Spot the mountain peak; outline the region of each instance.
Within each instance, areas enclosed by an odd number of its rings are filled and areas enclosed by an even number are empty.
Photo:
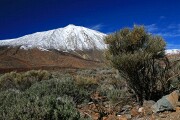
[[[0,46],[8,45],[9,46],[23,46],[20,48],[27,49],[35,48],[48,49],[55,49],[65,51],[83,50],[98,49],[105,49],[106,47],[105,43],[104,42],[104,38],[106,35],[106,34],[80,26],[76,26],[72,24],[69,24],[69,25],[63,28],[41,32],[33,33],[35,34],[26,35],[22,37],[14,39],[6,40],[1,40],[0,42]]]
[[[74,24],[70,24],[65,27],[67,27],[76,26]]]

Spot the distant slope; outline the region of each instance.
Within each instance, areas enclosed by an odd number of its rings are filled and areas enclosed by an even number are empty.
[[[21,47],[15,47],[13,48],[8,48],[0,49],[0,72],[4,72],[14,70],[20,70],[39,69],[52,69],[71,68],[95,68],[103,65],[102,64],[102,63],[90,60],[87,60],[72,54],[64,52],[56,51],[42,51],[36,48],[35,49],[25,50],[19,48]]]

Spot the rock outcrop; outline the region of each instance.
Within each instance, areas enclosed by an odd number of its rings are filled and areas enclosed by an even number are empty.
[[[178,105],[179,93],[179,91],[177,90],[168,95],[164,96],[159,100],[152,106],[152,111],[155,113],[164,111],[169,110],[167,111],[172,110],[176,110],[176,106]]]

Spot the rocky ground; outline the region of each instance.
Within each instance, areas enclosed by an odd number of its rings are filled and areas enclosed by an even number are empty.
[[[111,104],[110,103],[106,101],[107,102],[102,102],[101,104],[97,104],[93,102],[92,102],[87,105],[78,106],[78,108],[82,115],[86,118],[90,118],[94,120],[99,120],[100,116],[104,116],[100,119],[103,120],[180,120],[180,107],[178,106],[175,107],[174,110],[167,110],[162,112],[154,113],[151,107],[151,106],[156,103],[153,101],[145,101],[143,106],[142,107],[137,105],[136,103],[132,103],[135,105],[124,105],[111,106]],[[93,96],[95,100],[104,101],[102,100],[106,98],[100,97],[97,93]],[[116,111],[119,109],[119,112]]]
[[[92,102],[88,103],[89,104],[84,104],[77,106],[77,107],[81,114],[85,118],[90,118],[94,120],[180,120],[180,111],[179,96],[180,94],[178,90],[175,90],[175,91],[169,94],[164,96],[160,99],[157,101],[148,100],[150,101],[144,101],[143,106],[138,105],[138,104],[135,99],[131,95],[127,96],[123,96],[127,99],[125,99],[122,97],[118,100],[113,103],[112,104],[112,99],[114,99],[114,96],[110,96],[111,98],[106,97],[108,96],[104,96],[99,92],[95,91],[91,96]],[[107,81],[103,78],[107,78],[107,79],[111,78],[116,79],[117,76],[115,71],[111,70],[98,70],[94,73],[95,77],[96,75],[102,77],[104,82],[101,83],[101,85],[105,83],[105,80],[107,84]],[[122,88],[125,89],[126,88],[124,83],[120,84],[125,87]],[[109,83],[108,87],[106,88],[108,89],[112,83]],[[119,91],[118,87],[116,86]],[[117,81],[116,84],[118,84]],[[115,95],[118,96],[118,94]]]

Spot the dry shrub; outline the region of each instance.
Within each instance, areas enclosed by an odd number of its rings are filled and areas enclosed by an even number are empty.
[[[51,78],[52,78],[51,72],[50,74],[48,71],[42,70],[33,70],[23,73],[12,72],[8,73],[5,74],[0,77],[0,90],[12,89],[16,89],[23,90],[28,88],[33,84],[36,82],[42,81],[43,80],[47,80]]]

